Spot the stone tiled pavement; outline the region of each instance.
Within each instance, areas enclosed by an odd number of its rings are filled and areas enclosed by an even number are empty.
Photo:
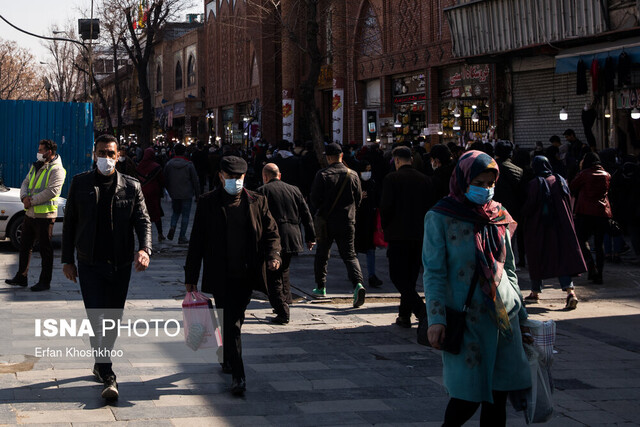
[[[330,260],[328,290],[335,299],[324,302],[315,301],[307,294],[313,286],[312,257],[308,254],[293,259],[292,282],[299,297],[292,310],[292,323],[286,326],[270,325],[271,309],[265,300],[256,299],[251,303],[243,332],[244,357],[249,388],[244,398],[233,398],[229,393],[230,377],[221,373],[217,364],[186,365],[174,360],[150,364],[137,359],[115,364],[122,396],[116,404],[106,405],[99,396],[101,386],[93,381],[89,365],[39,362],[29,371],[0,374],[0,424],[93,425],[213,426],[240,425],[401,425],[440,426],[447,398],[441,383],[441,364],[439,352],[415,344],[415,327],[409,330],[394,326],[397,297],[389,280],[383,251],[378,251],[378,270],[385,283],[381,289],[369,290],[370,297],[364,307],[354,310],[348,303],[351,286],[336,251]],[[546,288],[541,303],[528,308],[533,318],[558,321],[557,351],[554,364],[556,415],[549,425],[560,426],[603,425],[637,425],[640,418],[640,336],[637,332],[640,322],[640,268],[627,264],[607,265],[604,287],[589,286],[583,277],[575,281],[580,302],[577,310],[567,313],[557,284]],[[178,307],[183,296],[182,269],[186,249],[174,243],[166,245],[153,259],[149,271],[132,275],[128,307]],[[63,279],[60,266],[56,263],[51,291],[38,294],[0,284],[0,298],[4,310],[48,310],[61,304],[81,308],[78,286]],[[0,242],[0,278],[12,276],[17,264],[17,253],[11,250],[8,243]],[[508,425],[524,425],[522,416],[510,409]],[[39,256],[35,255],[30,280],[33,284],[39,271]],[[526,270],[520,272],[522,289],[529,288]]]

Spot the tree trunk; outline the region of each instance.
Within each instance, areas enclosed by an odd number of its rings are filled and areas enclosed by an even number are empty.
[[[114,132],[113,126],[111,120],[111,115],[108,108],[109,107],[99,82],[95,77],[95,76],[92,72],[91,74],[96,92],[104,109],[106,114],[107,128],[107,133],[113,136]]]
[[[324,137],[320,120],[320,116],[316,106],[315,97],[315,91],[322,64],[322,57],[318,44],[318,40],[319,26],[317,22],[317,0],[307,0],[306,3],[307,8],[306,13],[306,33],[307,51],[310,61],[308,74],[306,80],[300,84],[300,96],[304,112],[304,116],[308,118],[309,129],[315,152],[319,162],[323,167],[326,166],[326,160],[324,154]]]
[[[143,106],[141,127],[140,129],[139,142],[143,149],[151,145],[151,131],[154,118],[154,114],[150,91],[148,86],[147,71],[148,60],[144,59],[136,65],[137,71],[140,95],[142,99]]]

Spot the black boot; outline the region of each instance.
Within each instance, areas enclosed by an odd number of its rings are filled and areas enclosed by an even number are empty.
[[[231,389],[231,393],[236,396],[241,396],[245,393],[246,389],[246,382],[245,378],[233,378],[232,383]]]
[[[27,276],[25,276],[19,273],[18,273],[11,279],[6,279],[4,283],[15,286],[20,286],[24,287],[28,286],[28,280]]]

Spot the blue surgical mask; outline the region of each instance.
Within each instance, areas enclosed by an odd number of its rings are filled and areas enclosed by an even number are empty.
[[[238,195],[241,191],[243,187],[243,179],[225,179],[224,190],[230,195]]]
[[[470,185],[468,190],[465,194],[466,198],[470,201],[474,203],[479,205],[483,205],[487,203],[493,199],[494,193],[494,187],[487,188],[471,185]]]

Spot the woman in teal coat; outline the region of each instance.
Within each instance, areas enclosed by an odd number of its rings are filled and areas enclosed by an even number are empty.
[[[500,173],[496,162],[487,154],[477,151],[469,151],[461,157],[450,180],[450,194],[439,202],[425,217],[423,252],[424,284],[429,325],[428,335],[431,346],[438,349],[445,336],[446,315],[445,306],[462,312],[472,278],[477,280],[471,303],[466,314],[466,324],[460,354],[453,354],[443,351],[443,382],[451,397],[445,413],[444,426],[460,426],[470,419],[482,403],[480,426],[495,426],[506,425],[506,400],[509,391],[526,389],[531,386],[529,365],[522,346],[523,339],[532,342],[528,329],[523,338],[521,324],[527,317],[517,279],[510,239],[516,224],[506,210],[498,203],[492,200],[494,187]]]

